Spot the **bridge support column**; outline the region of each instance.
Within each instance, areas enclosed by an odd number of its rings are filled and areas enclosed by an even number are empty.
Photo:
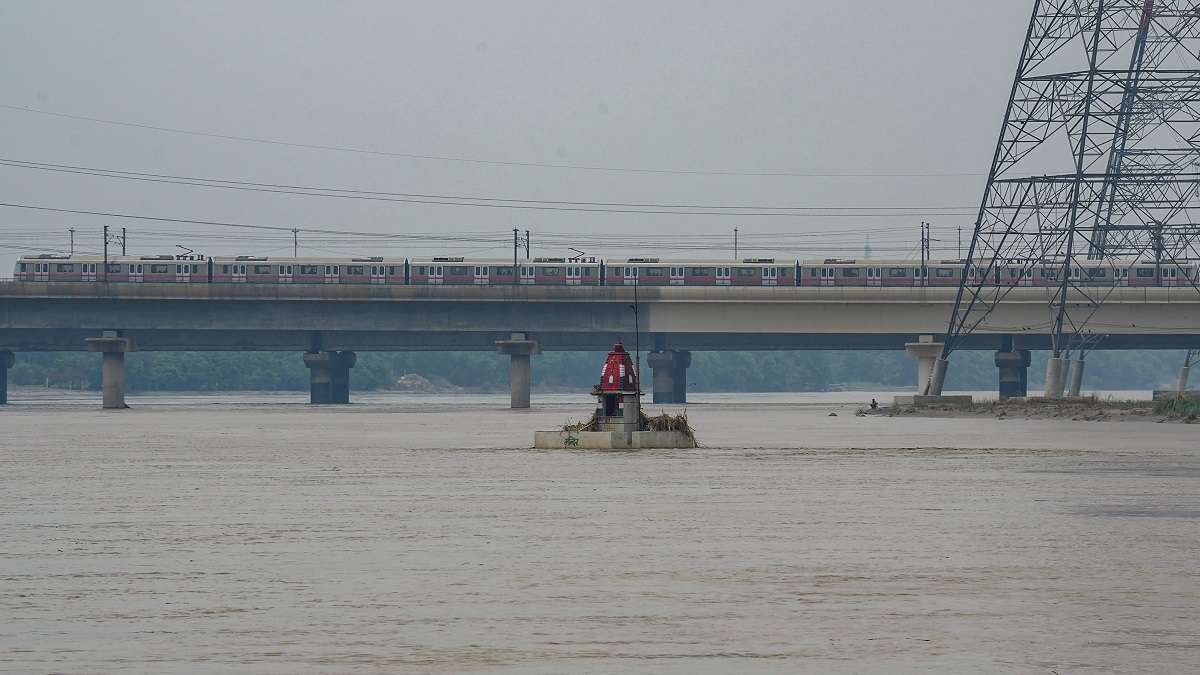
[[[1081,357],[1071,362],[1070,366],[1069,381],[1069,387],[1067,387],[1067,395],[1071,397],[1080,397],[1084,373],[1085,362]]]
[[[687,370],[691,362],[691,352],[672,349],[671,351],[656,351],[649,353],[647,361],[652,370],[653,376],[653,403],[660,404],[681,404],[686,403],[687,381]]]
[[[526,333],[513,333],[510,339],[495,342],[499,352],[509,355],[511,360],[510,382],[511,386],[510,405],[511,409],[528,409],[530,405],[531,373],[531,355],[539,352],[539,346],[537,342],[526,338]]]
[[[14,365],[15,361],[14,354],[10,351],[0,351],[0,405],[5,405],[8,401],[8,370]]]
[[[1067,359],[1059,357],[1051,357],[1047,361],[1044,395],[1046,399],[1059,399],[1063,398],[1067,374]]]
[[[310,404],[349,404],[350,370],[356,363],[356,353],[351,351],[333,351],[331,352],[310,352],[304,354],[304,363],[310,370]]]
[[[1015,397],[1024,397],[1028,395],[1028,368],[1031,362],[1030,350],[1013,350],[1009,342],[1008,349],[995,352],[994,362],[998,370],[998,390],[1000,400]]]
[[[86,338],[89,351],[102,353],[102,408],[107,409],[123,409],[128,407],[125,402],[126,383],[124,366],[126,353],[135,350],[131,339],[122,337],[115,331],[105,331],[100,338]]]
[[[917,393],[923,395],[940,395],[942,380],[945,374],[946,362],[940,358],[944,344],[933,341],[933,335],[921,335],[917,343],[905,343],[905,352],[918,360]],[[935,382],[935,375],[939,376]]]

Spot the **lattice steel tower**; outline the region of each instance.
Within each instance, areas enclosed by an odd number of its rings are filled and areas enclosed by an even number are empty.
[[[1049,308],[1047,329],[1056,359],[1091,332],[1087,322],[1114,289],[1126,283],[1131,260],[1153,261],[1165,276],[1174,263],[1197,258],[1200,229],[1194,216],[1200,172],[1200,0],[1036,0],[968,253],[968,259],[946,335],[944,352],[925,391],[940,394],[947,358],[967,334],[984,325],[997,304],[1017,286],[1046,286]],[[1180,281],[1195,287],[1194,278]]]

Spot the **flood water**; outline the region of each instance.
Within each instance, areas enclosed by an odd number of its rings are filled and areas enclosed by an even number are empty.
[[[98,411],[94,394],[7,406],[0,416],[0,672],[272,673],[511,672],[1105,673],[1194,671],[1200,652],[1200,428],[1178,424],[854,417],[862,393],[814,396],[703,395],[687,409],[704,447],[696,450],[609,452],[529,450],[533,432],[588,415],[588,404],[572,396],[539,397],[532,411],[509,411],[504,396],[358,396],[354,406],[315,408],[264,395],[146,396],[125,411]]]

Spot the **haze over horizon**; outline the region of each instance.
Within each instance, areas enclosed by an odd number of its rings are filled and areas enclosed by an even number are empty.
[[[446,253],[504,257],[513,227],[531,230],[535,254],[561,256],[576,239],[589,254],[650,253],[671,258],[670,240],[708,245],[739,227],[745,252],[799,256],[861,252],[869,229],[877,257],[914,256],[919,221],[932,220],[937,252],[954,253],[955,228],[973,222],[1029,10],[1027,3],[807,3],[764,1],[742,8],[714,2],[570,4],[545,1],[493,4],[462,1],[418,6],[367,0],[333,8],[317,2],[162,2],[6,3],[0,7],[1,159],[240,181],[388,192],[579,202],[877,208],[876,213],[835,211],[773,217],[560,211],[422,204],[228,190],[3,166],[3,203],[185,219],[399,234],[473,234],[468,241],[346,242],[331,236],[301,236],[301,255]],[[98,250],[100,226],[129,227],[130,253],[176,253],[175,244],[215,253],[291,254],[291,234],[0,207],[0,275],[8,276],[15,256],[30,249],[66,249],[69,227],[75,227],[77,250]],[[85,120],[78,117],[291,143],[479,160],[486,162],[407,157],[227,139]],[[689,249],[673,257],[712,256]],[[804,239],[778,234],[830,233]]]

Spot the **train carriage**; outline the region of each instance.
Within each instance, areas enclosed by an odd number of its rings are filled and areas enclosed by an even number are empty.
[[[726,260],[665,260],[658,258],[629,258],[606,261],[605,285],[684,286],[795,286],[797,265],[795,260],[777,260],[773,258],[743,259],[739,262]]]
[[[594,258],[562,258],[540,257],[529,260],[518,261],[515,271],[511,260],[453,257],[414,258],[409,262],[410,272],[410,284],[415,285],[579,285],[599,285],[601,264]]]

